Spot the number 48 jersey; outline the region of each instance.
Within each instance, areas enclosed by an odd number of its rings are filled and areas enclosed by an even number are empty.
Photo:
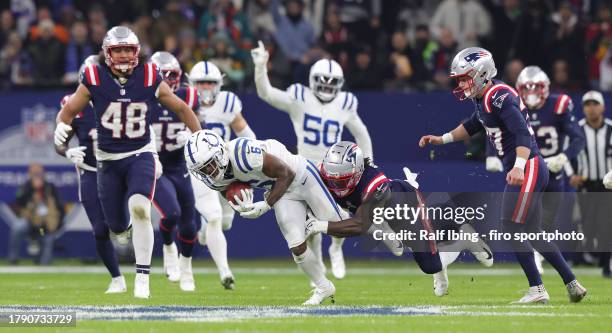
[[[98,137],[98,149],[97,154],[98,160],[114,160],[123,158],[130,155],[134,152],[146,151],[155,152],[155,148],[151,143],[151,134],[149,128],[151,121],[150,110],[157,105],[157,91],[162,79],[155,65],[148,63],[138,65],[128,77],[125,83],[121,84],[111,71],[108,66],[93,64],[85,67],[81,83],[85,85],[91,94],[91,100],[96,118],[96,126]]]

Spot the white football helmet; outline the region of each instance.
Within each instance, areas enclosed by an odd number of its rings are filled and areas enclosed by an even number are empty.
[[[538,66],[526,66],[520,73],[517,79],[516,86],[518,92],[521,98],[528,108],[533,110],[542,107],[549,95],[550,80],[546,73]]]
[[[86,66],[93,64],[98,64],[98,56],[96,55],[90,55],[84,60],[79,69],[79,81],[80,83],[83,79],[84,71]]]
[[[475,98],[484,88],[486,84],[496,76],[497,70],[491,53],[485,49],[478,47],[469,47],[459,52],[454,58],[451,65],[450,73],[450,77],[458,81],[468,78],[468,83],[466,89],[459,86],[453,90],[453,94],[462,101],[468,98]]]
[[[193,133],[186,145],[184,149],[186,163],[189,170],[194,177],[208,184],[213,184],[223,179],[226,170],[229,164],[229,154],[224,139],[215,132],[210,130],[205,129]]]
[[[180,87],[180,83],[182,74],[182,70],[178,61],[171,53],[164,51],[158,51],[151,56],[151,60],[159,69],[164,81],[175,91]]]
[[[208,61],[200,61],[193,66],[188,76],[190,85],[198,88],[200,98],[205,105],[209,105],[213,104],[219,92],[220,92],[224,76],[216,65]],[[197,86],[197,83],[210,83],[214,84],[213,89],[202,89]]]
[[[344,197],[352,193],[359,182],[365,169],[365,161],[362,150],[355,143],[348,141],[340,141],[329,148],[321,164],[320,171],[324,182],[330,191],[340,198]]]
[[[329,102],[335,98],[344,84],[344,77],[342,68],[336,61],[329,59],[321,59],[311,66],[309,77],[309,86],[312,92],[321,100],[325,102]]]
[[[102,47],[105,59],[105,63],[110,67],[125,73],[126,72],[134,68],[138,65],[138,58],[140,50],[140,45],[139,40],[135,33],[127,27],[123,26],[115,26],[107,32],[103,40]],[[134,48],[134,56],[125,63],[117,63],[112,59],[111,52],[112,49],[118,47],[130,47]]]

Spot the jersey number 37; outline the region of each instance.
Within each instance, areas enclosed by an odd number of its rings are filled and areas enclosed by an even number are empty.
[[[101,117],[101,126],[113,132],[112,133],[112,137],[116,139],[122,138],[122,132],[128,138],[132,139],[142,137],[146,132],[146,120],[147,104],[143,102],[121,103],[123,102],[111,102]]]

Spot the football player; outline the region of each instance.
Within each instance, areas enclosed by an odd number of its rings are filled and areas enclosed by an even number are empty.
[[[534,131],[538,147],[550,172],[548,183],[544,190],[547,194],[543,196],[542,204],[543,208],[543,230],[552,231],[558,208],[566,188],[567,177],[564,171],[564,167],[568,161],[574,159],[585,146],[585,137],[573,114],[574,105],[570,97],[565,94],[550,94],[550,81],[546,73],[537,66],[528,66],[522,70],[518,77],[516,85],[517,91],[525,104],[530,117],[530,124]],[[544,259],[537,251],[535,256],[539,271],[543,273],[542,263]],[[569,143],[565,147],[566,139]]]
[[[389,180],[384,173],[367,158],[354,142],[342,141],[333,145],[328,151],[320,167],[322,179],[338,204],[353,214],[350,219],[332,223],[310,219],[307,224],[307,232],[320,232],[339,237],[359,236],[368,233],[373,234],[375,230],[382,230],[372,223],[370,217],[374,207],[394,207],[407,204],[413,207],[425,205],[426,201],[416,181],[416,176],[405,167],[406,180]],[[407,241],[398,245],[411,248],[416,262],[424,273],[434,275],[434,295],[443,296],[448,293],[448,279],[446,267],[456,260],[462,249],[469,249],[479,261],[488,268],[494,264],[491,251],[487,244],[479,238],[477,242],[466,241],[452,244],[425,240]],[[459,226],[454,222],[435,225],[426,218],[420,218],[418,222],[411,224],[401,223],[402,221],[386,221],[392,230],[384,232],[394,232],[407,229],[418,234],[425,229],[430,233],[437,229],[455,230],[457,232],[475,233],[474,229],[467,224]]]
[[[245,138],[238,138],[226,143],[224,139],[212,130],[203,130],[193,134],[185,148],[185,152],[188,168],[193,175],[212,189],[219,191],[225,196],[226,187],[236,181],[247,183],[253,187],[268,190],[262,201],[253,202],[253,189],[241,191],[240,197],[236,196],[232,206],[242,217],[254,219],[274,208],[276,219],[295,261],[301,269],[315,284],[314,293],[303,305],[318,305],[328,298],[333,298],[335,291],[333,283],[326,278],[325,273],[315,255],[306,245],[305,222],[309,208],[317,219],[339,221],[346,213],[338,207],[320,177],[315,165],[301,156],[292,154],[279,142],[275,140],[262,141]]]
[[[424,147],[429,144],[440,145],[467,139],[481,130],[485,130],[492,144],[502,158],[507,182],[504,191],[501,216],[504,230],[513,235],[524,232],[531,233],[541,232],[541,202],[540,194],[545,188],[548,182],[549,171],[538,149],[534,133],[529,124],[529,115],[519,95],[513,88],[494,78],[497,72],[491,52],[478,47],[470,47],[459,52],[452,61],[450,77],[457,81],[458,87],[452,91],[459,100],[471,99],[474,104],[475,110],[471,117],[453,130],[441,136],[425,135],[419,140],[419,146]],[[530,289],[517,303],[547,303],[549,296],[543,284],[534,260],[533,247],[535,247],[559,273],[566,287],[571,302],[579,302],[586,296],[586,289],[580,284],[555,244],[544,240],[521,241],[512,237],[511,245],[527,277]]]
[[[202,61],[195,64],[189,74],[190,84],[198,90],[200,97],[200,102],[197,111],[200,120],[205,122],[207,128],[216,132],[224,141],[229,142],[232,130],[237,137],[256,138],[253,132],[242,114],[242,104],[238,96],[231,92],[221,90],[223,82],[223,75],[219,69],[214,63],[207,61]],[[216,191],[210,189],[192,176],[192,182],[196,199],[196,207],[202,218],[202,226],[198,234],[199,242],[203,245],[207,245],[220,275],[222,286],[228,290],[233,290],[235,286],[235,279],[229,267],[227,256],[227,242],[223,231],[231,228],[234,215],[234,211],[228,204],[226,199]]]
[[[267,63],[269,55],[260,40],[259,46],[251,51],[253,61],[255,65],[255,82],[258,96],[274,107],[289,114],[297,139],[297,153],[319,165],[329,147],[341,140],[343,131],[346,126],[364,152],[365,156],[373,161],[373,156],[371,139],[366,127],[357,113],[358,103],[357,98],[352,93],[341,91],[344,81],[343,70],[335,60],[323,59],[312,65],[309,75],[309,88],[297,83],[291,85],[285,92],[271,86],[267,73]],[[333,275],[339,279],[343,278],[346,272],[342,248],[343,238],[332,238],[332,242],[329,248],[329,253]],[[321,234],[316,234],[309,238],[309,244],[323,265],[321,250]]]
[[[195,203],[193,191],[186,166],[182,149],[191,134],[186,130],[185,125],[174,113],[168,111],[158,103],[151,110],[152,126],[156,136],[157,150],[164,173],[158,178],[152,202],[162,217],[159,226],[163,241],[163,263],[164,271],[169,280],[174,282],[179,281],[180,289],[184,291],[195,291],[195,285],[192,270],[192,257],[193,247],[196,237],[196,228],[194,219],[195,211]],[[198,95],[196,89],[192,87],[180,87],[182,72],[179,62],[171,53],[162,51],[154,53],[151,58],[151,62],[157,66],[163,79],[179,98],[185,101],[192,110],[198,105]],[[177,240],[180,250],[180,257],[173,236],[173,229],[178,224]]]
[[[96,119],[97,141],[96,155],[98,163],[98,193],[105,217],[111,231],[125,239],[131,232],[136,261],[136,271],[134,296],[138,298],[150,298],[149,273],[154,240],[150,211],[156,183],[156,166],[155,159],[156,149],[149,126],[152,119],[149,111],[159,102],[168,109],[176,113],[193,133],[201,129],[200,123],[192,110],[172,90],[162,79],[154,64],[143,64],[139,62],[140,44],[138,38],[128,27],[116,26],[109,30],[104,38],[102,47],[105,60],[104,64],[86,66],[82,80],[75,92],[57,116],[57,124],[54,135],[55,145],[61,145],[66,142],[73,120],[91,101]],[[130,222],[123,218],[124,206],[127,197]]]
[[[88,106],[74,118],[69,136],[63,144],[55,146],[56,152],[70,160],[76,167],[79,179],[78,186],[79,199],[92,226],[97,252],[111,276],[111,281],[106,291],[107,294],[114,293],[122,293],[127,291],[124,275],[120,273],[118,262],[110,236],[109,229],[104,217],[97,190],[97,175],[95,151],[97,136],[95,125],[95,118],[93,110]],[[92,55],[87,57],[81,66],[80,74],[86,66],[98,63],[98,56]],[[73,136],[76,136],[79,145],[70,149],[67,144]],[[71,95],[65,95],[61,102],[61,108],[67,103]]]

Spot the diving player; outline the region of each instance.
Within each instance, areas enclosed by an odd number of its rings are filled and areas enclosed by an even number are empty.
[[[229,142],[232,130],[237,137],[243,137],[255,139],[255,134],[251,129],[242,114],[242,104],[238,96],[231,92],[221,90],[223,82],[223,75],[214,63],[207,61],[202,61],[195,64],[189,74],[189,83],[199,91],[200,101],[197,111],[200,120],[206,123],[206,128],[214,131],[227,142]],[[192,182],[196,199],[196,207],[202,218],[202,226],[198,234],[198,239],[203,246],[207,245],[219,272],[222,286],[228,290],[233,290],[235,286],[235,279],[228,265],[227,252],[227,242],[223,231],[231,228],[234,215],[234,211],[228,204],[226,199],[216,191],[210,189],[203,183],[192,177]]]
[[[174,282],[179,281],[180,289],[184,291],[195,291],[195,284],[192,271],[192,255],[194,243],[196,238],[195,211],[195,203],[193,191],[182,149],[191,134],[185,129],[185,125],[174,113],[170,112],[157,103],[151,110],[152,126],[156,136],[157,150],[164,173],[158,178],[152,202],[162,217],[159,226],[163,241],[163,257],[164,271],[169,280]],[[198,104],[198,95],[196,89],[192,87],[180,87],[182,72],[179,62],[170,52],[155,52],[151,58],[152,63],[156,65],[160,72],[163,79],[179,98],[185,101],[191,110],[195,109]],[[177,239],[180,251],[180,257],[173,236],[174,227],[178,224]]]
[[[149,126],[152,120],[149,111],[159,102],[170,110],[176,113],[191,131],[199,131],[201,127],[196,115],[181,99],[175,96],[171,88],[163,81],[154,64],[139,64],[140,44],[138,38],[128,27],[116,26],[109,30],[104,38],[102,47],[106,64],[86,66],[80,85],[58,115],[54,137],[55,145],[61,145],[65,143],[74,118],[92,101],[95,115],[98,142],[96,150],[98,176],[98,193],[105,217],[111,231],[124,239],[133,229],[132,236],[136,261],[136,271],[134,296],[138,298],[150,298],[149,273],[154,239],[150,212],[156,181],[156,165],[154,155],[156,151]],[[129,224],[123,217],[124,206],[127,198],[130,218]]]
[[[338,204],[353,214],[351,219],[335,222],[308,220],[307,233],[316,233],[321,232],[340,237],[358,236],[367,233],[375,235],[375,230],[385,231],[373,224],[370,215],[375,207],[396,207],[396,205],[425,206],[426,202],[414,175],[405,167],[406,180],[388,179],[384,173],[370,162],[364,155],[358,145],[347,141],[340,141],[330,148],[322,162],[320,172],[324,182]],[[416,262],[424,273],[434,275],[434,294],[439,297],[448,294],[448,279],[446,267],[456,260],[462,249],[469,249],[484,266],[489,267],[493,265],[492,251],[480,237],[477,242],[463,241],[459,244],[448,244],[425,240],[405,241],[402,246],[411,248]],[[457,232],[475,233],[474,229],[467,224],[459,226],[454,221],[447,223],[435,225],[425,216],[413,224],[400,221],[387,221],[393,233],[403,230],[409,230],[418,234],[424,229],[431,233],[438,229],[453,230]]]
[[[564,166],[570,160],[574,159],[585,146],[585,137],[573,114],[573,102],[567,94],[549,94],[550,81],[546,73],[536,66],[528,66],[522,70],[517,79],[516,87],[519,95],[527,107],[530,119],[530,124],[534,131],[538,148],[545,161],[550,172],[548,183],[544,190],[547,194],[543,196],[542,204],[543,208],[542,222],[544,231],[552,231],[559,206],[566,188],[567,177],[564,171]],[[544,258],[536,251],[535,256],[539,272],[543,273],[542,262]],[[570,144],[565,147],[566,138]]]
[[[307,212],[309,208],[317,219],[338,221],[347,214],[339,208],[324,185],[314,164],[299,155],[293,155],[279,142],[275,140],[262,141],[245,138],[238,138],[226,143],[224,139],[212,130],[203,130],[193,134],[185,148],[186,161],[190,172],[198,179],[211,188],[224,194],[227,186],[236,181],[249,183],[252,187],[269,190],[262,201],[253,202],[253,190],[243,190],[240,199],[237,195],[232,207],[240,213],[242,217],[254,219],[274,208],[277,222],[295,261],[301,269],[315,284],[314,293],[303,305],[318,305],[328,298],[333,298],[335,291],[333,283],[326,278],[324,271],[314,254],[307,246],[305,228]]]
[[[122,293],[127,291],[124,275],[120,273],[118,262],[101,206],[97,190],[97,179],[96,159],[94,151],[94,147],[97,136],[94,113],[91,107],[87,107],[73,119],[71,131],[64,144],[55,147],[57,153],[67,158],[75,165],[79,179],[79,199],[92,226],[97,252],[110,274],[112,278],[106,293]],[[85,59],[79,72],[82,73],[86,66],[97,63],[98,56],[92,55]],[[78,139],[79,147],[68,148],[68,143],[73,135]],[[61,101],[61,108],[67,103],[71,95],[65,95]]]
[[[269,55],[260,40],[259,46],[251,51],[252,56],[255,67],[255,82],[258,96],[274,107],[288,113],[292,122],[297,139],[297,148],[298,154],[318,164],[322,161],[328,148],[341,140],[345,125],[353,136],[367,158],[373,159],[372,145],[370,136],[366,127],[357,113],[358,103],[357,98],[352,93],[341,91],[344,81],[344,77],[342,69],[336,61],[325,59],[319,60],[311,67],[309,75],[309,88],[298,83],[291,85],[286,92],[271,86],[267,73],[267,63]],[[332,238],[332,243],[329,248],[329,253],[333,275],[340,280],[346,273],[344,258],[342,250],[343,238]],[[316,234],[309,238],[309,246],[316,254],[323,266],[321,247],[321,234]]]
[[[536,233],[541,231],[541,207],[540,194],[545,188],[548,182],[549,171],[538,149],[533,131],[529,124],[529,116],[523,103],[518,94],[513,88],[494,78],[497,72],[491,53],[479,47],[470,47],[459,52],[452,61],[450,77],[456,80],[458,85],[452,92],[460,100],[471,99],[476,107],[471,117],[452,131],[441,136],[425,135],[419,140],[419,146],[424,147],[429,144],[438,145],[464,140],[484,129],[491,142],[503,160],[504,169],[507,173],[501,213],[504,231],[514,235],[522,232]],[[522,242],[513,238],[510,243],[528,279],[530,288],[526,294],[517,303],[547,303],[549,296],[543,284],[534,260],[533,245],[559,273],[566,287],[571,302],[580,302],[586,295],[586,290],[578,281],[557,247],[553,242],[538,240]]]

